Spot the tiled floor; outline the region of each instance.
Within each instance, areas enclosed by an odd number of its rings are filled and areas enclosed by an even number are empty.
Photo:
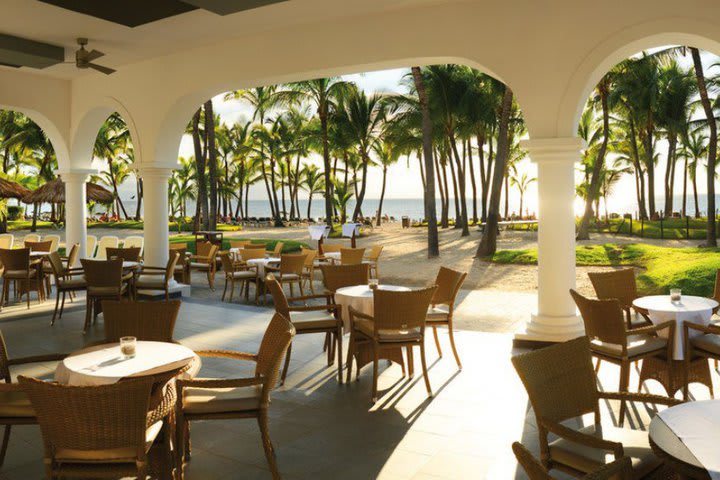
[[[427,398],[417,355],[416,378],[402,378],[399,366],[381,362],[380,390],[382,395],[376,406],[370,404],[371,366],[362,370],[359,382],[338,386],[335,367],[327,367],[322,350],[322,335],[304,335],[295,338],[291,367],[286,385],[277,389],[272,397],[270,429],[283,479],[509,479],[526,477],[518,472],[509,445],[518,439],[537,452],[537,434],[533,416],[523,389],[511,365],[512,335],[461,330],[456,336],[465,369],[458,371],[451,354],[438,359],[432,339],[428,341],[428,361],[434,398]],[[186,468],[187,479],[242,479],[269,478],[257,428],[253,419],[217,422],[197,422],[192,425],[193,459]],[[255,352],[270,315],[270,309],[189,299],[183,303],[175,337],[194,349],[225,348]],[[78,350],[84,343],[101,338],[102,317],[87,336],[81,334],[84,311],[80,302],[53,327],[48,326],[50,302],[32,308],[30,316],[21,306],[6,308],[0,315],[0,326],[12,356]],[[43,477],[40,433],[36,426],[14,427],[7,459],[0,472],[0,479],[34,479]],[[201,375],[224,377],[249,373],[248,367],[233,361],[205,361]],[[617,368],[605,365],[601,371],[604,388],[614,390],[617,383]],[[50,363],[12,372],[50,377],[55,367]],[[698,387],[696,395],[707,398],[706,389]],[[440,340],[449,353],[446,334]],[[638,385],[635,371],[631,386]]]

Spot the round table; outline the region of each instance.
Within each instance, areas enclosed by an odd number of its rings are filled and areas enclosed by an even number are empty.
[[[43,257],[48,255],[52,252],[46,251],[33,251],[31,252],[30,253],[30,257]]]
[[[125,359],[121,353],[119,343],[103,344],[85,348],[71,354],[58,364],[55,373],[55,380],[59,383],[78,386],[89,386],[113,384],[124,378],[138,377],[156,375],[183,369],[192,363],[191,367],[183,374],[191,378],[199,371],[201,364],[200,358],[190,349],[180,344],[165,342],[137,341],[136,354],[133,358]]]
[[[335,293],[334,298],[336,304],[342,306],[342,315],[344,331],[349,333],[350,325],[349,307],[352,306],[355,310],[368,315],[374,315],[374,301],[373,290],[367,285],[358,285],[338,289]],[[380,284],[377,289],[395,291],[410,291],[408,287]]]
[[[280,258],[274,257],[267,257],[269,258],[251,259],[247,260],[246,262],[249,266],[253,266],[257,267],[259,277],[264,280],[265,274],[265,269],[267,265],[271,264],[280,263]]]
[[[720,400],[708,400],[710,401],[691,402],[675,406],[662,411],[653,418],[649,426],[649,435],[651,448],[657,455],[679,473],[686,477],[700,479],[720,479],[720,420],[715,420],[720,418]]]

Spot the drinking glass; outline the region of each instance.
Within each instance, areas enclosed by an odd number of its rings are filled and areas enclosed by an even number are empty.
[[[373,290],[377,288],[379,283],[379,280],[376,278],[371,278],[369,279],[368,280],[368,284],[369,288]]]
[[[120,337],[120,347],[122,355],[125,359],[134,358],[136,354],[136,347],[137,341],[136,337],[132,336]]]
[[[680,303],[681,301],[681,289],[674,288],[676,289],[670,289],[670,294],[671,302],[676,303]]]

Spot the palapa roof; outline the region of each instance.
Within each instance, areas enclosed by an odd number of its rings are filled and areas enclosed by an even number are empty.
[[[59,178],[56,179],[46,183],[35,190],[29,193],[22,198],[23,202],[31,204],[38,203],[65,203],[65,186],[63,181]],[[109,203],[113,201],[113,193],[95,183],[86,182],[87,201],[92,201],[100,203]]]
[[[4,199],[7,198],[13,198],[22,199],[32,191],[17,183],[0,177],[0,198]]]

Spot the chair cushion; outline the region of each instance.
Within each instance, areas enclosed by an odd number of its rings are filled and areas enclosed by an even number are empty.
[[[426,321],[431,322],[440,322],[449,320],[449,308],[445,305],[438,305],[436,306],[430,306],[426,317]]]
[[[421,333],[419,328],[415,328],[408,330],[403,330],[381,329],[378,332],[378,339],[382,342],[401,342],[412,341],[421,339]],[[374,328],[373,321],[361,318],[354,321],[355,329],[367,336],[372,337],[374,336]]]
[[[30,277],[34,276],[34,272],[28,272],[28,270],[6,270],[4,274],[5,279],[6,278],[13,279],[24,279],[30,276]]]
[[[581,432],[608,440],[622,443],[625,455],[631,458],[635,478],[643,478],[659,466],[661,462],[653,453],[650,447],[647,431],[625,429],[603,424],[598,427],[592,425],[579,429]],[[550,443],[550,456],[552,460],[571,467],[582,472],[589,473],[601,466],[614,460],[612,452],[605,451],[580,445],[563,439],[559,439]]]
[[[165,279],[164,275],[139,275],[135,282],[137,288],[154,288],[165,289]]]
[[[627,338],[628,345],[627,352],[628,357],[644,354],[657,350],[663,350],[667,345],[667,339],[644,334],[639,335],[632,335]],[[604,354],[618,357],[622,357],[622,348],[620,344],[615,344],[593,340],[591,344],[591,349]]]
[[[86,280],[83,277],[76,276],[70,277],[56,280],[58,285],[61,289],[73,289],[78,288],[76,289],[86,288],[87,286]]]
[[[290,319],[297,331],[326,328],[331,329],[337,327],[338,321],[334,316],[326,311],[308,311],[294,312],[290,311]]]
[[[209,263],[197,262],[190,262],[190,267],[196,269],[206,270],[210,268],[210,264]]]
[[[277,280],[286,281],[296,281],[300,279],[299,275],[297,274],[291,273],[287,273],[277,277],[279,279]]]
[[[235,279],[253,279],[257,278],[257,273],[254,271],[249,271],[246,270],[242,271],[238,271],[232,272],[232,277]]]
[[[694,348],[706,351],[712,353],[716,355],[720,355],[720,335],[714,334],[705,334],[690,339],[690,342],[693,347]]]
[[[0,391],[0,417],[11,417],[15,418],[28,417],[35,417],[35,413],[28,396],[23,392],[19,390],[15,391]]]
[[[200,414],[230,412],[253,410],[260,408],[262,391],[262,386],[252,386],[248,387],[226,388],[215,388],[211,389],[203,388],[187,388],[183,389],[183,409],[186,413],[195,414]]]
[[[56,449],[55,456],[58,461],[72,463],[117,463],[134,462],[137,455],[137,448],[130,446],[121,448],[97,450],[85,450],[62,448]],[[149,451],[155,439],[162,429],[163,421],[159,421],[147,428],[146,433],[145,446],[146,452]]]

